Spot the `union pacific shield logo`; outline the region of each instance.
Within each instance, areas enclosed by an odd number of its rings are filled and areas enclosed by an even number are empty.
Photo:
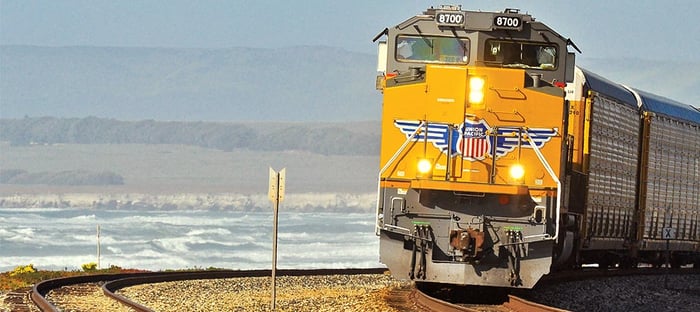
[[[520,129],[516,127],[503,127],[491,128],[485,120],[476,121],[465,119],[464,123],[455,127],[449,127],[445,124],[428,123],[427,129],[421,129],[412,141],[427,141],[444,153],[450,152],[452,156],[460,155],[466,160],[474,161],[492,157],[494,152],[496,157],[501,157],[516,149],[518,145],[525,148],[531,148],[529,141],[524,138],[525,134],[529,135],[536,146],[540,148],[558,134],[558,128],[534,128]],[[408,138],[421,127],[421,122],[416,120],[395,120],[394,125]]]
[[[465,119],[465,122],[460,129],[461,135],[458,136],[457,143],[458,151],[462,156],[464,158],[480,160],[484,159],[490,146],[487,136],[487,132],[488,128],[484,120],[475,123]]]

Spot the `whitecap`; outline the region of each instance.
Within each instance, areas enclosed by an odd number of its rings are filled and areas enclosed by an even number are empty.
[[[70,218],[66,219],[69,221],[81,221],[79,222],[88,221],[93,221],[96,219],[96,215],[94,214],[90,214],[92,215],[83,215],[77,216]]]
[[[185,234],[185,235],[190,236],[198,236],[207,234],[226,235],[230,235],[232,232],[228,230],[223,228],[214,228],[212,229],[200,229],[192,230]]]
[[[122,249],[117,247],[109,246],[105,248],[113,254],[122,254]]]

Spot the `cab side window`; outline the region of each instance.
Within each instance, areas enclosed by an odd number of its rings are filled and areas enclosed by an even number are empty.
[[[515,68],[537,69],[546,70],[556,70],[557,50],[555,46],[542,43],[520,42],[496,40],[487,40],[486,45],[484,60],[487,66],[497,66]]]
[[[469,60],[469,40],[464,38],[426,36],[410,36],[406,35],[397,37],[395,49],[395,56],[397,61],[402,62],[444,63],[457,63],[466,64]]]

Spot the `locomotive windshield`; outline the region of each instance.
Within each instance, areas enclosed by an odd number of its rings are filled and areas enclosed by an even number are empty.
[[[557,68],[557,49],[555,45],[540,43],[505,41],[498,40],[486,40],[486,49],[484,49],[484,59],[487,65],[492,66],[499,66],[515,68],[554,70]]]
[[[398,61],[411,62],[455,63],[459,63],[464,64],[468,63],[469,49],[469,40],[465,38],[425,36],[413,36],[399,35],[396,41],[396,54],[395,56]]]

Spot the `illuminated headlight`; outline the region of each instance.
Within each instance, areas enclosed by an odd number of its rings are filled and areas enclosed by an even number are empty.
[[[479,104],[483,102],[484,96],[484,90],[485,82],[483,78],[479,77],[470,77],[469,82],[469,102],[475,104]]]
[[[515,180],[521,180],[523,177],[525,173],[524,167],[522,165],[518,164],[515,164],[511,166],[509,171],[511,178],[513,178]]]
[[[426,159],[420,159],[417,164],[417,168],[419,173],[424,174],[426,174],[430,172],[432,168],[432,164],[430,160]]]

